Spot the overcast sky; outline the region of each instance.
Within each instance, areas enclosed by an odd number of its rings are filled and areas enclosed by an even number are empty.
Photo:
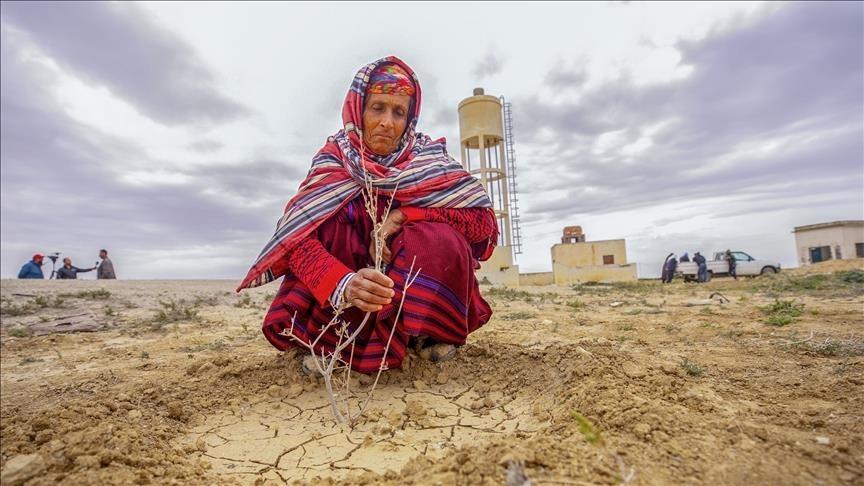
[[[419,130],[449,140],[451,154],[459,154],[456,105],[477,86],[512,101],[524,248],[518,259],[522,272],[551,270],[550,251],[565,225],[581,224],[590,239],[627,238],[628,259],[654,267],[669,251],[739,249],[795,267],[793,226],[843,219],[864,219],[864,134],[862,3],[508,3],[148,3],[2,2],[2,215],[2,277],[13,277],[33,252],[62,252],[80,266],[93,265],[99,248],[109,248],[120,278],[241,278],[272,232],[274,224],[326,137],[341,127],[340,105],[357,68],[388,53],[399,56],[416,70],[425,91]]]

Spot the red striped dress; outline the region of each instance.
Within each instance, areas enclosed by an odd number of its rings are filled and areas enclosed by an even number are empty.
[[[498,238],[497,222],[486,208],[424,208],[402,207],[406,220],[401,230],[390,242],[393,258],[385,273],[394,281],[395,294],[391,304],[371,316],[354,345],[352,368],[363,373],[377,372],[391,330],[411,261],[416,256],[415,270],[420,269],[419,275],[408,291],[401,317],[397,323],[386,361],[389,368],[399,367],[406,353],[409,337],[424,335],[441,342],[459,345],[464,344],[468,334],[486,323],[491,316],[491,309],[480,293],[474,270],[491,255]],[[313,235],[301,242],[278,266],[286,270],[284,279],[263,323],[264,336],[278,349],[285,350],[298,344],[287,334],[291,327],[291,318],[296,315],[293,331],[294,337],[308,343],[315,340],[334,314],[329,298],[340,279],[348,273],[370,266],[369,250],[372,221],[366,213],[362,200],[359,196],[317,228]],[[332,352],[339,337],[330,329],[318,342],[316,352]],[[364,312],[352,307],[342,314],[352,330],[363,320]],[[381,208],[386,204],[382,197]]]

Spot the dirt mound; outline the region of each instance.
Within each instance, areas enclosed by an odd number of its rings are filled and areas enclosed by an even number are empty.
[[[803,275],[829,273],[852,270],[864,270],[864,259],[860,259],[836,260],[832,260],[811,264],[788,270],[784,270],[784,273],[788,273],[792,275]]]

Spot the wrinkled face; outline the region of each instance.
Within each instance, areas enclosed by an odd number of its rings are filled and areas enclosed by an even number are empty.
[[[389,155],[397,149],[408,122],[408,113],[410,106],[411,97],[402,95],[378,94],[369,94],[366,100],[363,115],[363,137],[364,143],[373,153],[383,156]]]
[[[68,266],[67,267],[71,266],[72,262],[71,263],[71,258],[67,257],[63,259],[64,266]]]

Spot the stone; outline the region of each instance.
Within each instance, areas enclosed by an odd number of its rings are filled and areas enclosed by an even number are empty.
[[[45,462],[42,456],[38,454],[28,454],[26,455],[18,455],[13,457],[7,461],[5,466],[0,473],[0,484],[12,486],[21,484],[45,472],[46,468]]]
[[[815,439],[816,443],[822,445],[830,445],[831,441],[830,438],[822,436],[816,436]]]

